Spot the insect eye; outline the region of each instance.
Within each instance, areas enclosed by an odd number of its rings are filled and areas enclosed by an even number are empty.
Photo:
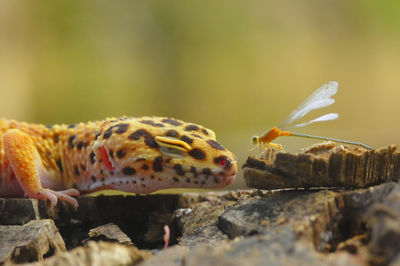
[[[159,146],[159,148],[160,152],[167,156],[172,157],[182,157],[186,156],[187,151],[191,150],[191,148],[187,143],[180,140],[172,137],[167,137],[157,136],[156,135],[155,140]]]
[[[258,137],[257,136],[253,136],[252,138],[252,142],[253,144],[257,144],[258,142]]]

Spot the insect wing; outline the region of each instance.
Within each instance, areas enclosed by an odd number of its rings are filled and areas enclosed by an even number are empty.
[[[292,112],[284,122],[280,124],[280,128],[284,128],[286,126],[291,124],[295,121],[300,119],[306,115],[309,112],[313,110],[318,109],[329,106],[336,101],[330,97],[337,93],[338,85],[337,81],[330,81],[319,88],[315,91],[301,104]],[[318,120],[321,121],[323,120]]]
[[[303,127],[315,122],[319,122],[333,120],[337,119],[340,116],[336,113],[329,113],[307,122],[301,123],[293,126],[293,128],[296,128]]]

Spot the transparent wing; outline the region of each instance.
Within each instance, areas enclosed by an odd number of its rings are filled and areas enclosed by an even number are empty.
[[[333,120],[337,119],[340,116],[336,113],[331,113],[324,115],[310,121],[298,124],[293,126],[293,128],[296,128],[303,127],[315,122],[319,122]]]
[[[282,128],[293,123],[293,122],[302,118],[309,112],[313,110],[329,106],[336,101],[330,97],[337,93],[338,87],[338,83],[335,81],[330,81],[319,88],[315,91],[301,104],[280,124],[280,128]],[[318,120],[321,121],[326,121],[324,120]]]

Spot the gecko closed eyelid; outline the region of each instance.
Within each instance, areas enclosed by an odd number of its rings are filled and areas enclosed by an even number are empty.
[[[160,189],[173,188],[221,188],[231,184],[235,178],[238,168],[236,156],[217,142],[213,131],[196,124],[184,122],[173,118],[157,117],[123,118],[109,118],[104,120],[70,125],[49,125],[31,124],[4,119],[0,119],[0,196],[11,197],[23,197],[49,199],[52,207],[61,199],[78,208],[78,203],[74,196],[104,189],[113,189],[136,193],[149,193]]]

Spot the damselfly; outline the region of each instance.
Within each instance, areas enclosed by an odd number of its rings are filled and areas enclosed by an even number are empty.
[[[372,150],[372,148],[362,143],[333,138],[310,135],[284,131],[286,129],[303,127],[316,122],[328,121],[337,119],[340,116],[336,113],[329,113],[307,122],[297,124],[291,126],[291,124],[305,116],[308,113],[313,110],[318,109],[332,105],[336,101],[331,97],[337,93],[338,85],[337,81],[330,81],[322,86],[314,92],[301,104],[278,126],[273,127],[262,136],[252,136],[252,143],[259,146],[263,145],[267,150],[271,147],[283,150],[282,145],[270,142],[281,136],[293,136],[324,140],[328,140],[341,143],[356,145]]]

